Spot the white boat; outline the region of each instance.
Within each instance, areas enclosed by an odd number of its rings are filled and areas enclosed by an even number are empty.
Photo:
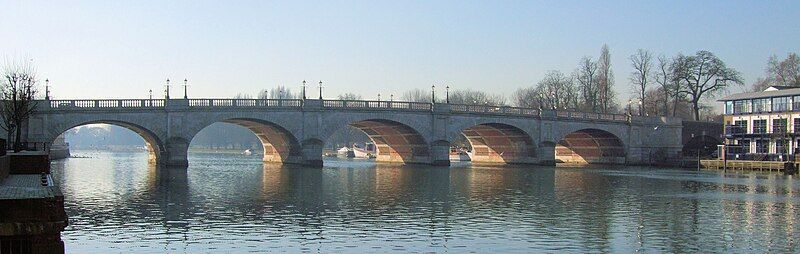
[[[354,145],[352,149],[354,157],[357,158],[375,158],[377,154],[376,146],[372,143],[370,142],[366,142],[363,148]]]
[[[449,159],[452,161],[471,161],[471,153],[472,152],[461,149],[451,148],[449,155]]]
[[[352,149],[347,147],[343,147],[337,150],[337,154],[342,157],[345,157],[350,158],[354,157],[354,154]]]
[[[252,151],[250,149],[246,149],[242,154],[246,156],[248,156],[252,155]]]

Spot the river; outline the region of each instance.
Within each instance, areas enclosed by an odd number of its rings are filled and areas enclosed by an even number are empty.
[[[188,169],[159,168],[147,163],[147,153],[73,151],[73,155],[86,157],[52,161],[53,177],[64,193],[70,224],[62,234],[68,253],[244,253],[248,252],[361,253],[399,252],[482,253],[581,252],[597,253],[666,252],[742,253],[747,252],[800,252],[800,183],[796,177],[772,174],[604,166],[584,168],[526,166],[474,166],[468,163],[455,163],[449,168],[422,166],[377,165],[368,161],[326,158],[323,170],[261,163],[259,157],[230,154],[190,153]]]

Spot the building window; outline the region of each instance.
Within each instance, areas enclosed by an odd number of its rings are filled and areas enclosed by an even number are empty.
[[[777,97],[772,99],[772,111],[775,112],[787,111],[789,110],[790,102],[790,97]]]
[[[794,133],[800,133],[800,118],[796,118],[793,120],[794,126]]]
[[[730,115],[733,114],[733,101],[726,101],[725,104],[725,113],[726,115]]]
[[[764,112],[768,112],[771,108],[771,100],[768,98],[765,98],[761,99],[754,99],[752,100],[753,112],[755,113]]]
[[[756,153],[768,153],[768,147],[769,141],[767,140],[756,140]]]
[[[765,120],[754,120],[753,123],[753,133],[756,134],[760,134],[767,133],[767,121]]]
[[[794,96],[793,98],[792,109],[795,110],[800,110],[800,96]]]
[[[784,145],[785,141],[780,139],[775,141],[776,146],[776,150],[775,153],[783,154],[787,154],[788,152],[787,147]]]
[[[787,129],[787,119],[773,119],[772,122],[772,133],[776,133],[778,134],[782,133],[786,133]]]
[[[745,120],[734,121],[734,125],[732,129],[732,133],[730,134],[744,134],[748,133],[748,130],[747,121]]]
[[[744,140],[739,140],[739,142],[738,142],[741,147],[743,153],[750,153],[750,140],[746,140],[746,139]]]
[[[734,114],[738,114],[749,113],[751,112],[751,101],[749,100],[736,100],[738,101],[734,101]]]

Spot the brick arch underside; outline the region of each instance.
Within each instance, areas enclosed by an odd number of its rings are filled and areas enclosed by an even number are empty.
[[[614,135],[606,131],[593,129],[585,129],[568,134],[556,144],[555,153],[556,161],[564,163],[585,164],[625,164],[625,150],[622,141]]]
[[[148,152],[148,157],[150,162],[158,162],[165,148],[162,141],[154,133],[143,127],[135,124],[120,121],[102,120],[94,121],[81,123],[68,128],[57,135],[50,140],[51,143],[60,136],[72,129],[86,125],[97,124],[104,124],[122,127],[134,132],[144,139],[146,148]]]
[[[364,120],[349,124],[352,126],[364,132],[372,141],[375,145],[377,150],[376,161],[381,162],[404,163],[430,163],[430,153],[428,145],[423,136],[409,126],[397,122],[386,120]]]
[[[264,153],[263,158],[263,162],[286,163],[302,163],[302,149],[296,138],[287,130],[275,124],[267,122],[245,119],[229,119],[222,122],[234,124],[247,128],[255,134],[262,144]]]
[[[501,124],[480,124],[465,129],[461,132],[466,138],[472,147],[472,153],[471,160],[475,163],[506,163],[510,164],[519,163],[529,163],[534,162],[536,156],[534,143],[530,136],[520,129],[509,125]]]

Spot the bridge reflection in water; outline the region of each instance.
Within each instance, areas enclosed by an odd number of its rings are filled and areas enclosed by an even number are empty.
[[[631,167],[609,168],[496,167],[456,163],[449,168],[414,165],[389,165],[337,160],[328,161],[324,169],[262,164],[260,160],[211,154],[194,154],[189,168],[157,168],[147,162],[143,153],[103,153],[87,158],[53,162],[54,179],[65,189],[66,207],[72,221],[64,236],[68,251],[77,252],[109,251],[121,249],[137,252],[157,250],[170,252],[219,251],[262,251],[280,248],[287,251],[354,252],[397,251],[491,251],[506,252],[561,251],[584,252],[588,251],[621,252],[633,250],[672,252],[775,250],[797,253],[798,247],[789,240],[800,233],[796,226],[800,184],[794,179],[780,175],[723,177],[714,173],[665,170],[654,171]]]

